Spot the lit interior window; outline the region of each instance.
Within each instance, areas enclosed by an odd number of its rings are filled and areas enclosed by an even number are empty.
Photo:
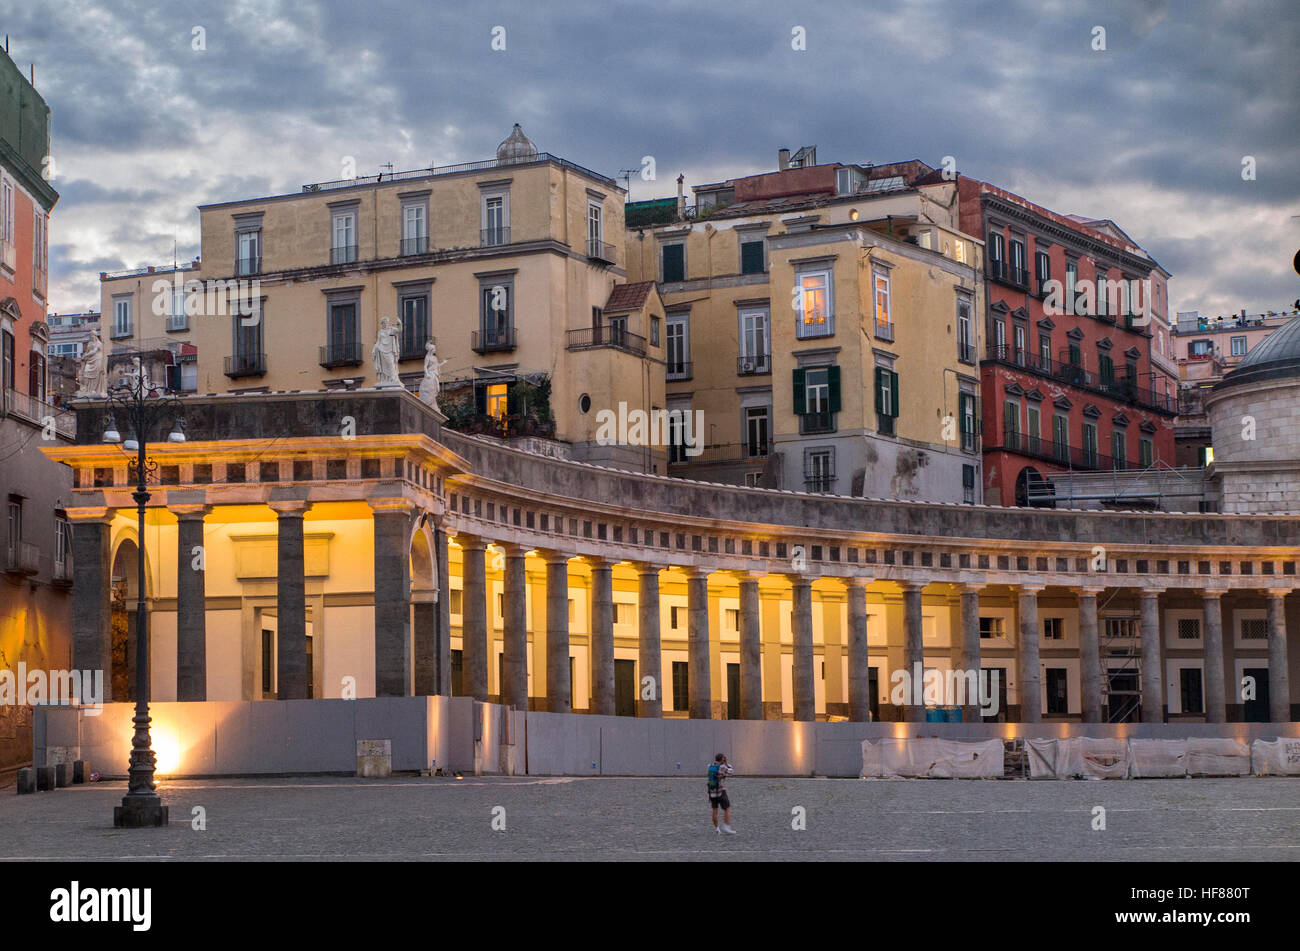
[[[489,385],[487,389],[487,409],[488,415],[496,419],[501,419],[505,417],[507,410],[507,384],[501,383]]]

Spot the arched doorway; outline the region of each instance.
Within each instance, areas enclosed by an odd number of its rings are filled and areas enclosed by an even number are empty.
[[[1017,477],[1015,485],[1015,505],[1022,507],[1028,506],[1039,507],[1054,507],[1054,486],[1040,473],[1035,468],[1027,466],[1021,470]]]
[[[111,696],[114,701],[135,701],[136,635],[136,613],[138,594],[138,568],[139,550],[134,540],[126,539],[119,545],[112,561],[110,630],[111,648]]]

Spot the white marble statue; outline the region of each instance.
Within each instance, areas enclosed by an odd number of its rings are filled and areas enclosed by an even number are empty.
[[[424,364],[424,375],[419,388],[419,398],[428,405],[437,408],[437,402],[440,391],[440,376],[441,368],[448,360],[437,360],[436,345],[432,339],[426,342],[426,352]]]
[[[98,330],[92,330],[88,341],[84,349],[78,368],[78,397],[102,398],[106,396],[107,382],[106,362],[101,339]]]
[[[399,321],[394,321],[390,326],[390,319],[385,317],[381,319],[380,326],[376,341],[372,349],[372,358],[376,375],[376,388],[394,388],[402,386],[397,371],[400,349],[399,337],[401,326]]]

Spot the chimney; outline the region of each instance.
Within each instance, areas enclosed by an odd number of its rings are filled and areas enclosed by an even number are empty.
[[[684,219],[685,213],[684,180],[684,173],[677,176],[677,216]]]
[[[789,167],[790,151],[788,148],[782,148],[778,150],[778,171],[784,171]]]

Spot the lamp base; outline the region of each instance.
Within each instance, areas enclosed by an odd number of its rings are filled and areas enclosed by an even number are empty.
[[[158,796],[146,796],[134,797],[127,795],[123,800],[123,804],[114,808],[114,828],[133,828],[162,827],[168,825],[168,807],[162,804]]]

